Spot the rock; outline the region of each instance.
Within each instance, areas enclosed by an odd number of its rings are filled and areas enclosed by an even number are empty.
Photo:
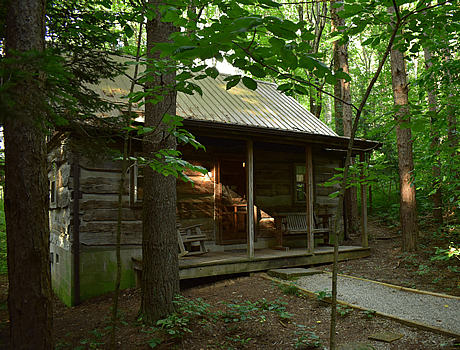
[[[389,332],[384,332],[382,333],[377,333],[369,336],[368,338],[372,340],[374,340],[386,342],[390,343],[403,337],[405,335]]]
[[[323,273],[322,271],[311,268],[288,268],[284,269],[277,269],[269,270],[267,273],[269,276],[286,280],[294,280],[299,277],[306,276]]]
[[[354,343],[349,343],[343,344],[337,347],[336,349],[339,350],[371,350],[376,349],[371,345],[373,344],[362,342],[352,342]]]

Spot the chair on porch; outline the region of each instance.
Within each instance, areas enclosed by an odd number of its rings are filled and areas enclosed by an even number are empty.
[[[299,213],[292,213],[280,214],[282,217],[281,226],[282,224],[282,232],[284,235],[295,234],[306,234],[308,231],[308,214],[303,212]],[[313,233],[316,239],[317,238],[323,239],[323,243],[318,244],[321,245],[329,245],[329,238],[331,231],[329,220],[332,216],[331,214],[323,214],[317,215],[313,213],[314,224]]]
[[[188,255],[201,255],[211,251],[206,249],[205,242],[207,238],[206,234],[203,234],[200,228],[201,224],[192,225],[187,227],[184,227],[183,228],[178,218],[177,221],[177,227],[178,243],[180,252],[179,254],[179,258]],[[199,250],[193,251],[192,247],[198,246]],[[197,245],[193,244],[195,243],[200,243]]]
[[[329,237],[331,232],[330,221],[332,214],[320,214],[318,215],[314,213],[313,212],[314,226],[313,232],[315,236],[323,239],[323,243],[319,245],[330,245]]]

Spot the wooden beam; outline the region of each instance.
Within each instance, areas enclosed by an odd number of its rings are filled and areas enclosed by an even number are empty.
[[[246,143],[246,149],[247,155],[246,159],[247,179],[247,251],[249,260],[254,258],[254,193],[254,156],[253,141],[249,140]]]
[[[367,248],[368,246],[368,228],[367,221],[368,223],[367,210],[367,185],[362,183],[361,188],[361,205],[362,227],[362,247]],[[366,155],[364,152],[360,152],[360,160],[362,163],[366,161]],[[361,178],[363,181],[364,177],[364,169],[362,169],[361,172]]]
[[[307,249],[309,253],[313,253],[314,249],[313,218],[313,183],[313,170],[312,155],[312,151],[311,147],[307,146],[305,147],[306,171],[305,177],[306,187],[306,211],[308,215]]]

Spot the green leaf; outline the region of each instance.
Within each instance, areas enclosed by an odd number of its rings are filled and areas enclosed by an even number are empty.
[[[191,69],[192,72],[198,72],[206,68],[208,66],[204,64],[204,65],[197,66],[192,68]]]
[[[204,79],[208,77],[208,75],[204,74],[202,74],[197,76],[193,79],[197,80],[201,80]]]
[[[301,85],[295,84],[294,87],[295,91],[299,94],[304,95],[308,95],[308,92],[306,88]]]
[[[242,82],[243,80],[243,84],[249,89],[252,90],[256,90],[257,88],[257,82],[252,79],[253,78],[247,77],[243,77]]]
[[[294,32],[290,30],[284,28],[282,24],[278,25],[270,23],[265,27],[271,32],[275,35],[281,38],[289,40],[293,40],[297,38],[297,34]]]
[[[300,57],[299,62],[299,66],[306,69],[310,71],[312,71],[315,67],[314,59],[307,55],[304,55]]]
[[[262,68],[257,65],[253,65],[249,67],[248,68],[248,69],[251,73],[253,75],[256,77],[260,78],[264,78],[267,74]]]
[[[312,50],[312,46],[307,42],[301,42],[298,46],[296,51],[301,53],[304,52],[310,52]]]
[[[191,50],[196,49],[196,46],[182,46],[177,48],[173,51],[173,55],[175,55],[186,52]],[[164,57],[163,53],[164,51],[160,49],[162,52],[162,57]],[[158,46],[157,44],[156,46]]]
[[[228,90],[237,85],[239,82],[241,78],[239,75],[233,75],[235,76],[231,76],[224,79],[224,81],[228,81],[227,82],[226,90]]]
[[[137,132],[138,135],[141,135],[152,131],[156,128],[146,127],[139,126],[139,130]]]
[[[315,39],[316,37],[317,36],[313,33],[309,31],[306,31],[302,33],[300,37],[302,37],[300,38],[306,41],[310,41]]]
[[[129,38],[130,38],[134,35],[134,31],[131,26],[127,25],[125,25],[124,30],[125,35]]]
[[[288,67],[291,69],[296,69],[298,66],[298,62],[297,58],[293,53],[292,51],[287,48],[285,48],[281,50],[281,57],[283,61],[286,65],[286,69]]]
[[[325,80],[328,84],[335,85],[337,83],[337,79],[334,75],[328,74],[327,76],[326,74],[326,78]]]
[[[316,70],[313,72],[320,72],[318,73],[322,75],[316,75],[318,74],[314,73],[317,77],[324,77],[325,74],[330,74],[331,71],[330,70],[324,63],[318,60],[314,59],[313,59]]]
[[[244,70],[246,68],[247,62],[245,59],[239,58],[237,59],[233,62],[233,66],[237,68],[243,69]]]
[[[338,79],[345,79],[345,81],[350,82],[352,80],[350,76],[346,73],[342,71],[339,71],[335,73],[335,77]]]
[[[316,68],[313,72],[314,75],[319,78],[324,78],[326,74],[324,71],[321,71],[317,69]]]
[[[279,51],[280,50],[285,46],[285,41],[276,37],[271,37],[269,40],[269,41],[273,48],[274,48]]]
[[[282,84],[278,86],[277,90],[284,91],[290,90],[291,89],[293,84],[291,83],[284,83],[286,84]]]
[[[214,79],[218,77],[219,75],[219,71],[214,67],[210,67],[205,70],[205,71],[207,75],[212,77]]]
[[[362,44],[363,46],[371,44],[374,40],[374,38],[373,37],[366,39]]]
[[[278,8],[282,5],[274,1],[270,0],[260,0],[258,1],[260,5],[266,5],[260,7],[267,8]]]

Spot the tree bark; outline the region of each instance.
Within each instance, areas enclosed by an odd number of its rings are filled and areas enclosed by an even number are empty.
[[[396,129],[397,135],[398,160],[399,168],[400,194],[400,217],[402,237],[402,251],[407,252],[418,250],[418,222],[415,187],[413,183],[413,173],[414,169],[412,147],[411,128],[407,125],[410,121],[410,115],[408,107],[408,90],[406,78],[406,70],[403,52],[402,53],[392,47],[390,54],[391,60],[391,66],[392,84],[395,106],[400,107],[396,113],[396,118],[399,122]],[[390,7],[388,11],[390,13],[395,11],[394,7]]]
[[[458,168],[457,162],[458,164],[458,142],[457,127],[456,106],[455,99],[458,97],[451,91],[448,95],[446,104],[448,129],[447,136],[448,145],[450,149],[451,164],[450,165],[451,169]],[[458,205],[459,195],[460,189],[457,188],[454,192],[454,194],[449,200],[450,204],[448,209],[449,215],[454,214],[458,209]],[[453,78],[452,73],[448,67],[444,73],[447,77],[451,86],[453,85]],[[449,49],[444,49],[443,52],[444,57],[444,61],[449,62],[451,59],[451,53]],[[458,173],[455,173],[455,178],[459,181],[459,177]]]
[[[352,111],[351,102],[352,104],[350,83],[343,79],[338,79],[334,87],[334,95],[342,100],[335,99],[335,109],[336,131],[339,135],[350,137],[352,132]],[[357,190],[356,186],[347,189],[345,201],[345,209],[347,224],[347,230],[345,233],[345,239],[348,239],[348,232],[356,232],[359,225]],[[333,42],[333,55],[334,71],[341,70],[346,73],[349,74],[348,53],[348,43],[341,44],[338,39]],[[339,27],[345,26],[345,20],[339,17],[336,13],[343,8],[335,8],[331,5],[332,28],[332,32],[338,31]],[[354,158],[350,161],[354,164]],[[345,104],[341,100],[345,101]]]
[[[436,192],[432,195],[433,205],[433,216],[435,221],[441,226],[443,222],[442,198],[442,194],[440,184],[441,172],[441,168],[439,160],[436,160],[436,164],[432,166],[433,179],[434,177],[433,185],[437,187]],[[432,126],[431,131],[432,142],[431,143],[431,147],[438,156],[439,152],[438,148],[440,143],[439,133],[435,126],[432,125],[436,122],[436,117],[431,116],[430,121]],[[432,90],[427,91],[429,107],[429,111],[434,114],[437,110],[436,93]],[[428,70],[432,65],[431,59],[432,55],[429,49],[424,48],[425,65]]]
[[[173,175],[165,176],[146,165],[144,173],[143,222],[143,237],[142,241],[143,255],[143,264],[142,287],[140,315],[147,324],[152,324],[174,311],[173,299],[179,292],[179,279],[178,246],[176,228],[176,179]],[[171,89],[175,82],[175,73],[152,75],[154,79],[150,86],[161,86],[165,92],[165,98],[156,104],[146,102],[145,108],[145,127],[157,128],[144,136],[143,146],[144,156],[149,159],[153,159],[158,151],[165,149],[176,149],[176,139],[168,133],[166,124],[162,122],[162,118],[167,113],[174,116],[176,105],[176,93]],[[157,17],[147,22],[147,56],[149,60],[159,59],[159,52],[151,53],[155,43],[162,42],[168,42],[170,34],[175,31],[175,27],[170,23],[161,22],[161,17],[158,10],[159,1],[152,1],[148,2],[157,9]]]
[[[335,126],[336,133],[342,136],[344,135],[343,106],[342,100],[334,99]],[[338,71],[341,66],[341,46],[338,40],[334,40],[332,44],[333,48],[333,65],[334,71]],[[340,11],[340,8],[335,8],[332,6],[335,2],[335,1],[331,3],[331,15],[332,19],[331,26],[331,32],[333,33],[338,31],[338,27],[344,25],[344,19],[341,19],[336,12]],[[334,86],[334,96],[337,98],[342,99],[342,84],[339,78]]]
[[[20,64],[11,64],[8,68],[17,69],[27,77],[20,78],[14,74],[9,78],[16,83],[7,91],[9,100],[2,108],[2,117],[4,124],[6,166],[5,210],[7,237],[7,252],[9,285],[8,298],[8,306],[10,318],[10,348],[15,349],[53,349],[52,297],[50,271],[49,226],[48,216],[49,196],[46,159],[44,94],[43,90],[44,76],[38,65],[39,60],[31,59]],[[10,50],[15,50],[21,53],[34,51],[38,53],[44,50],[45,0],[32,1],[18,0],[10,3],[7,14],[6,55],[10,58],[19,58]]]
[[[327,4],[318,2],[316,3],[307,3],[304,10],[303,4],[298,5],[297,9],[299,17],[299,21],[308,21],[315,29],[315,39],[310,42],[312,48],[311,53],[317,53],[319,49],[319,45],[326,22]],[[322,93],[318,90],[311,88],[310,91],[310,111],[319,119],[322,111]],[[314,77],[316,85],[319,85],[319,79]],[[313,78],[312,73],[309,77]]]

